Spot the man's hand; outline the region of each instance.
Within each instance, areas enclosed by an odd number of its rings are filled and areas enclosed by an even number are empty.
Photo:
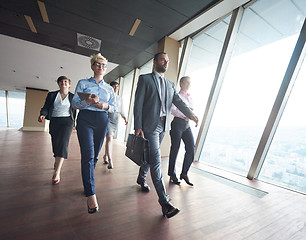
[[[190,120],[194,121],[196,123],[195,127],[199,126],[198,125],[198,117],[196,115],[192,114],[190,117]]]
[[[139,135],[144,138],[144,134],[142,130],[143,129],[136,129],[135,131],[135,135],[138,136]]]

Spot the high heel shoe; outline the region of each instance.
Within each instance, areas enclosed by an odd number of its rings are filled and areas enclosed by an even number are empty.
[[[109,164],[109,163],[106,158],[106,155],[104,155],[103,158],[104,161],[102,162],[105,164]]]
[[[88,202],[87,200],[88,213],[91,214],[95,213],[99,211],[99,207],[97,206],[93,208],[90,208],[88,204]]]
[[[108,169],[113,169],[113,166],[111,158],[110,160],[109,158]]]
[[[193,183],[190,182],[188,177],[187,174],[180,174],[180,180],[184,179],[187,184],[191,186],[193,186]]]
[[[55,179],[54,175],[52,179],[52,184],[55,185],[59,184],[60,180],[60,178],[56,179]]]
[[[61,179],[56,179],[58,180],[52,180],[52,184],[55,185],[59,184],[60,180]]]

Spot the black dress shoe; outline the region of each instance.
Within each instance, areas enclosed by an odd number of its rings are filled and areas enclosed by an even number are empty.
[[[174,207],[169,201],[167,204],[166,202],[166,204],[162,206],[162,210],[163,216],[167,216],[165,217],[170,218],[174,216],[180,212],[180,210],[179,209]]]
[[[187,184],[191,186],[193,186],[193,183],[190,182],[188,177],[187,174],[180,174],[180,178],[181,180],[184,179]]]
[[[180,182],[176,176],[177,175],[174,175],[170,176],[170,182],[178,185],[180,184]]]
[[[138,183],[141,187],[141,191],[145,192],[149,192],[150,190],[150,188],[144,179],[143,181],[137,179],[137,185]]]

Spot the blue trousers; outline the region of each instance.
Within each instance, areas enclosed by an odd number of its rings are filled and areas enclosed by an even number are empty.
[[[106,112],[97,111],[81,110],[78,115],[77,122],[77,132],[81,153],[81,168],[83,184],[86,197],[90,196],[95,194],[95,185],[94,170],[98,160],[98,156],[102,146],[107,131],[107,127],[109,122],[108,116]]]
[[[168,202],[168,197],[166,193],[164,183],[162,177],[161,164],[161,160],[160,145],[164,137],[165,133],[164,129],[165,121],[166,120],[160,120],[160,121],[157,127],[154,132],[144,132],[144,134],[145,138],[149,140],[149,153],[150,151],[149,162],[145,165],[140,167],[139,172],[138,178],[140,181],[144,181],[147,175],[149,168],[150,170],[151,176],[154,186],[159,198],[159,202],[161,206],[162,206]]]
[[[176,175],[175,165],[180,146],[181,141],[182,139],[185,145],[185,152],[182,170],[182,174],[187,174],[188,171],[193,161],[194,157],[194,153],[195,147],[193,135],[191,129],[189,125],[189,121],[184,121],[186,120],[176,117],[175,117],[171,123],[170,138],[171,136],[171,145],[169,158],[168,175],[171,176]]]

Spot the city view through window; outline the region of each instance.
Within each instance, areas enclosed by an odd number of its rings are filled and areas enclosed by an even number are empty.
[[[248,172],[271,111],[289,62],[305,17],[300,11],[302,6],[305,13],[306,7],[298,0],[299,5],[286,0],[275,2],[262,0],[257,2],[245,10],[241,24],[240,30],[221,90],[199,161],[223,169],[246,176]],[[301,70],[274,138],[258,179],[306,193],[306,119],[304,111],[305,95],[303,91],[305,87],[305,63]],[[197,63],[196,69],[188,66],[187,72],[192,78],[191,94],[195,102],[194,111],[202,118],[215,72],[217,61],[208,65],[205,61],[205,52],[200,59],[198,50],[196,54],[192,49],[190,59]],[[194,42],[197,48],[205,49],[207,45],[211,46],[211,41],[217,37],[211,35],[210,42],[206,39],[200,43],[195,37]],[[195,138],[199,131],[192,126]],[[184,153],[183,145],[181,147],[180,156]],[[220,32],[220,26],[216,25],[216,31]],[[222,25],[229,22],[223,19]],[[284,11],[288,13],[284,19]],[[220,46],[219,39],[216,48]]]

